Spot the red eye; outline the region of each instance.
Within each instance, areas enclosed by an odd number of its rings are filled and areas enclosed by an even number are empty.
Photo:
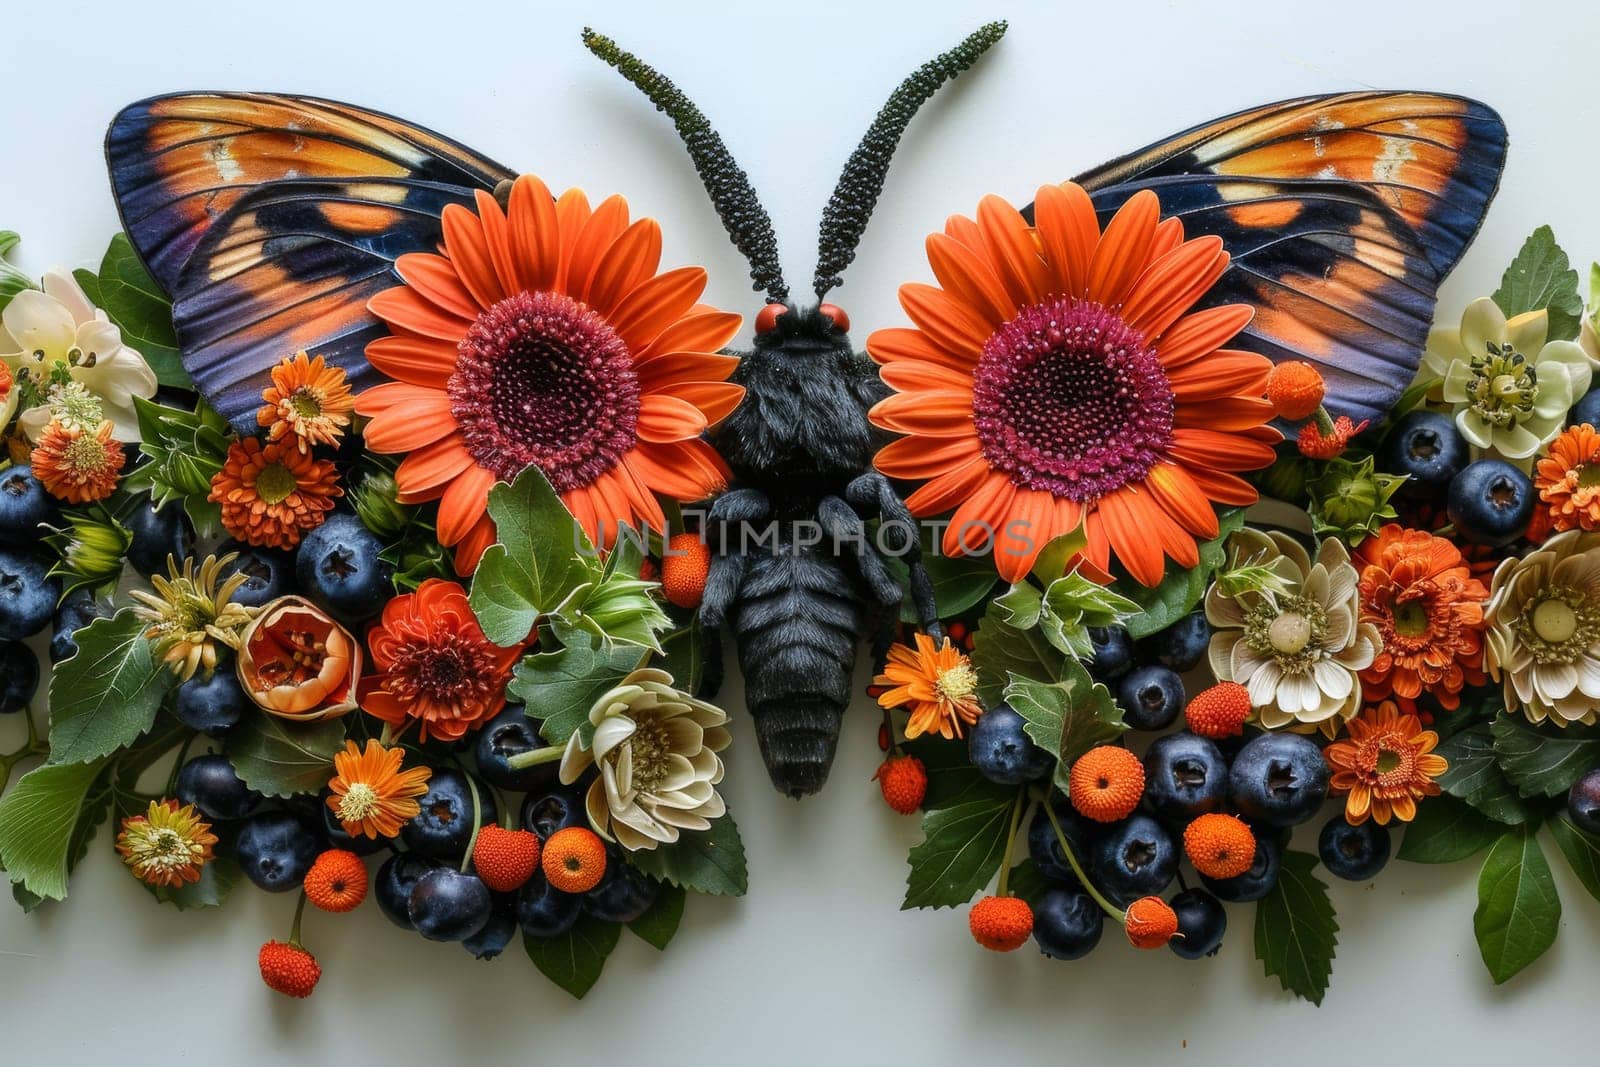
[[[773,302],[765,305],[758,314],[755,321],[755,329],[758,334],[767,334],[776,329],[778,318],[789,310],[786,304],[778,302]]]
[[[819,313],[829,319],[838,330],[848,332],[851,323],[848,316],[843,309],[830,303],[822,303],[818,309]]]

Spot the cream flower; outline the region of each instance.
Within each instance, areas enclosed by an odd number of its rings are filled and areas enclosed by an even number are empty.
[[[1481,298],[1468,305],[1458,327],[1436,327],[1430,332],[1419,378],[1435,383],[1429,392],[1454,408],[1457,428],[1472,445],[1511,460],[1526,460],[1561,429],[1568,408],[1589,389],[1594,365],[1578,342],[1547,341],[1548,313],[1543,310],[1521,314],[1508,320],[1491,298]]]
[[[138,351],[123,344],[119,328],[111,323],[104,312],[95,308],[70,274],[54,270],[43,277],[43,290],[24,290],[13,297],[0,316],[0,358],[14,377],[13,391],[31,383],[36,399],[44,400],[53,384],[62,384],[63,378],[80,383],[101,402],[118,441],[137,442],[140,438],[133,397],[151,398],[158,387],[155,375]],[[50,406],[41,403],[24,411],[18,421],[30,440],[35,440],[52,418]]]
[[[593,763],[600,772],[586,794],[587,815],[596,832],[630,850],[646,850],[677,841],[681,830],[709,830],[711,820],[724,815],[726,808],[715,787],[724,777],[720,753],[730,743],[725,712],[674,689],[672,676],[656,669],[636,670],[596,702],[587,716],[594,727],[591,750],[576,730],[569,740],[560,765],[560,781],[574,784]]]
[[[1331,537],[1322,541],[1314,561],[1297,541],[1287,535],[1245,529],[1230,537],[1230,554],[1269,568],[1277,578],[1274,590],[1258,586],[1225,594],[1221,582],[1213,585],[1204,601],[1207,618],[1215,629],[1209,648],[1209,661],[1216,678],[1245,685],[1263,728],[1320,727],[1330,734],[1360,709],[1362,692],[1358,672],[1370,666],[1383,643],[1374,625],[1360,621],[1358,575],[1343,544]]]
[[[1523,559],[1507,559],[1499,566],[1492,581],[1486,614],[1485,666],[1492,678],[1503,683],[1506,708],[1521,711],[1533,723],[1549,720],[1559,726],[1595,723],[1600,702],[1600,534],[1573,530],[1553,537]]]

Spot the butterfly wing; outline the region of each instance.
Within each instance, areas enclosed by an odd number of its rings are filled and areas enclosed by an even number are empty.
[[[365,342],[384,331],[365,306],[371,295],[397,282],[392,262],[406,252],[435,250],[441,238],[439,215],[446,203],[471,203],[474,193],[513,176],[511,171],[435,133],[382,114],[324,100],[267,94],[178,94],[136,103],[117,115],[107,136],[108,167],[124,229],[152,275],[174,301],[174,322],[185,365],[204,396],[234,425],[248,430],[271,366],[302,348],[343,367],[359,389],[373,376],[363,354]]]

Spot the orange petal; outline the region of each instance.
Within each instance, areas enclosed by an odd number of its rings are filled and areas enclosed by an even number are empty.
[[[453,545],[462,540],[487,510],[487,494],[496,481],[495,474],[482,467],[473,465],[449,484],[440,501],[437,534],[441,545]]]
[[[739,357],[719,355],[705,352],[668,352],[637,364],[635,368],[641,385],[646,391],[687,382],[724,382],[738,366]]]
[[[1087,289],[1090,265],[1099,236],[1098,221],[1089,195],[1077,183],[1068,182],[1060,185],[1045,185],[1038,190],[1034,206],[1035,224],[1045,258],[1052,271],[1055,291],[1073,297],[1082,297]]]
[[[970,393],[972,386],[972,377],[941,364],[929,361],[899,361],[886,364],[879,370],[879,378],[897,392],[909,392],[927,390],[962,391]]]
[[[1015,207],[1001,197],[991,194],[980,200],[977,215],[978,226],[993,266],[1012,301],[1013,309],[1038,303],[1051,289],[1053,280],[1045,263],[1041,257],[1032,231]]]
[[[561,495],[562,501],[592,543],[596,540],[597,524],[594,506],[592,502],[589,487],[585,486],[570,491]]]
[[[1126,486],[1099,499],[1097,510],[1105,525],[1106,535],[1116,556],[1134,578],[1147,588],[1159,585],[1164,573],[1164,559],[1160,545],[1154,535],[1148,510]]]
[[[1021,581],[1028,574],[1041,551],[1053,537],[1070,531],[1055,528],[1055,497],[1048,492],[1018,488],[1012,504],[1010,518],[996,530],[993,554],[997,570],[1002,578],[1013,583]]]
[[[581,189],[574,188],[566,191],[557,199],[554,208],[557,219],[559,235],[558,248],[560,257],[553,285],[555,289],[565,291],[569,263],[575,246],[592,213],[586,196]]]
[[[634,513],[647,528],[662,531],[666,529],[667,522],[658,500],[625,457],[614,471],[628,496]]]
[[[1110,556],[1110,543],[1107,536],[1103,519],[1096,505],[1085,512],[1083,526],[1086,543],[1082,554],[1084,566],[1090,571],[1109,576]]]
[[[412,452],[399,466],[394,477],[401,494],[413,499],[432,493],[466,470],[474,461],[464,446],[457,433]]]
[[[978,453],[962,465],[933,478],[909,496],[906,501],[908,508],[917,516],[938,515],[949,511],[962,501],[970,497],[993,473],[982,455]],[[893,475],[890,471],[884,469],[883,473]]]
[[[1208,539],[1218,536],[1219,525],[1215,510],[1206,495],[1183,467],[1170,463],[1161,463],[1152,468],[1145,477],[1145,484],[1152,496],[1191,534]]]
[[[980,228],[974,220],[962,215],[956,214],[948,217],[944,227],[945,235],[965,246],[970,250],[981,255],[985,250]]]
[[[885,366],[898,362],[926,362],[948,367],[968,375],[976,361],[976,353],[969,355],[957,355],[943,350],[930,341],[920,330],[905,328],[886,328],[875,331],[868,337],[866,345],[869,356],[876,362]]]
[[[744,387],[733,383],[692,381],[675,383],[658,387],[659,392],[681,399],[693,405],[702,412],[707,423],[713,427],[731,414],[741,402],[745,394]]]
[[[437,390],[400,383],[388,383],[364,392],[357,402],[357,411],[366,414],[361,403],[381,391],[390,390],[382,398],[386,405],[374,414],[362,433],[366,446],[374,452],[389,454],[411,451],[438,440],[457,429],[448,395]]]
[[[901,286],[899,293],[900,303],[913,322],[933,344],[955,355],[976,361],[992,331],[973,311],[941,290],[921,283],[909,283]]]
[[[1201,428],[1181,427],[1174,430],[1169,452],[1173,457],[1193,464],[1218,470],[1233,471],[1255,470],[1270,465],[1275,458],[1275,451],[1270,445],[1238,435]]]
[[[701,500],[724,487],[726,483],[726,473],[718,470],[714,451],[710,460],[698,453],[700,449],[711,451],[704,442],[696,440],[636,447],[626,454],[625,459],[645,486],[654,492],[685,502]]]
[[[946,556],[968,555],[977,552],[989,543],[994,534],[1004,527],[1011,514],[1011,506],[1018,489],[1004,474],[992,473],[975,492],[957,507],[943,536],[942,548]]]
[[[644,280],[619,300],[609,318],[611,325],[640,360],[660,352],[679,350],[715,350],[723,347],[737,330],[742,320],[738,315],[690,315],[706,284],[706,271],[699,267],[683,267]]]
[[[1146,189],[1136,193],[1119,209],[1102,234],[1091,263],[1087,291],[1088,298],[1108,306],[1120,305],[1149,261],[1149,252],[1159,217],[1159,201],[1154,193]]]
[[[1124,304],[1123,319],[1148,338],[1157,338],[1208,292],[1227,269],[1229,259],[1220,237],[1210,235],[1187,242],[1152,262],[1135,283]]]
[[[1209,354],[1236,336],[1251,320],[1254,311],[1246,304],[1228,304],[1192,313],[1184,317],[1167,329],[1157,344],[1157,351],[1163,366],[1169,370],[1184,365]]]
[[[469,321],[475,319],[482,310],[461,281],[452,263],[443,256],[430,253],[408,253],[398,257],[395,262],[396,271],[412,290],[439,308]]]
[[[582,299],[602,315],[609,317],[619,303],[645,281],[655,276],[660,260],[662,240],[660,226],[654,219],[644,218],[631,224],[603,253]]]
[[[973,433],[971,393],[951,390],[896,394],[878,403],[869,412],[870,421],[882,428],[902,433],[939,437],[967,436]]]
[[[1176,217],[1169,217],[1161,220],[1157,225],[1152,242],[1150,255],[1153,260],[1165,255],[1180,246],[1184,239],[1184,229],[1180,219]]]
[[[982,256],[945,234],[935,233],[926,239],[927,255],[935,277],[946,291],[963,302],[992,328],[1012,317],[1017,309],[999,278]]]
[[[1262,396],[1273,364],[1266,357],[1248,353],[1219,349],[1207,359],[1193,362],[1168,372],[1168,382],[1179,402],[1210,399],[1226,396]]]
[[[658,443],[669,443],[696,437],[708,427],[705,415],[691,403],[665,394],[655,393],[643,396],[640,401],[636,432],[641,440]]]
[[[592,536],[597,546],[606,548],[615,543],[620,525],[631,523],[632,507],[625,489],[618,479],[614,468],[599,476],[588,486],[590,503],[594,506],[597,527]]]
[[[1274,416],[1272,404],[1263,398],[1231,396],[1207,400],[1203,402],[1179,404],[1176,409],[1175,426],[1207,428],[1219,431],[1245,430],[1268,423]]]
[[[562,285],[566,293],[577,295],[586,292],[606,250],[621,236],[628,224],[628,205],[621,195],[611,195],[597,205],[570,247],[563,250],[568,253]]]
[[[373,367],[388,377],[416,385],[443,388],[454,369],[458,354],[457,345],[428,338],[400,335],[394,335],[375,339],[365,347],[366,357]]]
[[[905,436],[881,448],[873,460],[878,470],[892,478],[921,481],[936,477],[948,471],[957,469],[979,454],[979,445],[975,437],[928,439]]]
[[[696,305],[689,314],[666,326],[637,353],[636,362],[655,358],[661,354],[679,351],[716,352],[725,348],[737,333],[742,324],[742,317],[736,313],[724,312]],[[623,335],[625,340],[630,336],[647,336],[650,328],[641,323],[630,327]],[[676,272],[668,272],[645,284],[648,286]]]
[[[525,291],[538,292],[553,288],[560,260],[560,234],[553,197],[543,182],[535,176],[525,175],[515,180],[509,200],[508,224],[519,286]]]
[[[475,571],[483,553],[497,538],[493,520],[485,513],[455,547],[454,564],[457,574],[463,577],[469,576]]]
[[[445,250],[463,284],[481,307],[487,308],[507,296],[491,260],[481,221],[472,211],[460,205],[453,204],[445,206],[441,218]]]
[[[381,291],[369,299],[367,306],[370,311],[393,327],[399,327],[413,333],[456,344],[465,336],[471,325],[471,320],[448,313],[406,286],[400,285]]]
[[[508,295],[520,291],[519,273],[516,269],[509,228],[504,212],[491,193],[479,189],[475,194],[479,218],[487,250],[501,289]]]
[[[1200,489],[1213,502],[1229,506],[1247,506],[1255,503],[1259,498],[1259,493],[1251,484],[1234,475],[1199,467],[1189,466],[1186,471]]]

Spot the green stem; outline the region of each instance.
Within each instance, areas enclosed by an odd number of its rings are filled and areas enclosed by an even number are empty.
[[[172,796],[175,790],[177,779],[184,763],[190,747],[198,734],[192,732],[184,741],[178,750],[175,760],[171,769],[163,795]]]
[[[1319,405],[1313,414],[1313,418],[1323,436],[1329,436],[1334,433],[1335,427],[1332,417],[1324,406]]]
[[[303,948],[301,941],[301,929],[306,900],[306,895],[303,889],[299,896],[290,934],[289,944],[297,948]]]
[[[1016,839],[1024,802],[1027,796],[1027,788],[1019,789],[1013,805],[996,894],[1001,897],[1007,896],[1009,875],[1011,868],[1011,859]]]
[[[1081,866],[1071,846],[1064,833],[1047,796],[1042,802],[1059,844],[1074,873],[1089,894],[1108,916],[1120,924],[1126,924],[1126,913],[1113,905],[1098,891]]]
[[[482,826],[482,810],[478,788],[472,776],[463,771],[463,776],[468,784],[472,799],[473,817],[473,826],[472,833],[466,846],[460,866],[460,872],[466,873],[471,863],[474,847]]]
[[[519,770],[534,766],[556,761],[562,758],[565,750],[564,746],[549,745],[544,747],[512,755],[506,761],[508,768],[515,770]]]

